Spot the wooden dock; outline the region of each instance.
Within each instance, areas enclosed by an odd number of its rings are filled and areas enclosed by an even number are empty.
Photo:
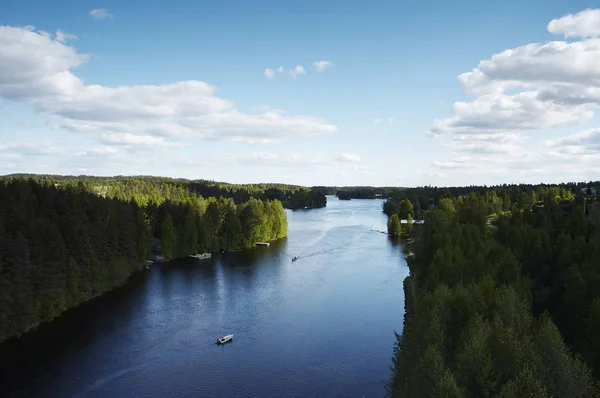
[[[255,245],[258,246],[265,246],[269,247],[270,245],[270,243],[266,242],[256,242]]]

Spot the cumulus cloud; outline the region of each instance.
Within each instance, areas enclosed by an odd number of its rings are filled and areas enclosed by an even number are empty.
[[[306,72],[303,66],[299,65],[294,68],[290,70],[290,73],[293,78],[295,78],[299,75],[306,74]]]
[[[317,61],[313,62],[313,66],[314,66],[317,72],[323,72],[333,66],[333,63],[329,61],[321,60],[322,61]]]
[[[552,20],[548,25],[548,31],[554,34],[563,35],[567,38],[572,37],[587,37],[600,36],[600,9],[587,9],[576,14],[568,14],[560,18]]]
[[[182,81],[161,85],[125,86],[114,87],[86,84],[73,72],[89,59],[88,55],[78,53],[74,48],[29,27],[25,28],[0,26],[0,96],[9,100],[30,104],[37,112],[50,117],[55,127],[67,129],[104,140],[108,137],[161,137],[166,140],[174,137],[218,141],[231,141],[251,143],[272,143],[294,138],[334,133],[337,127],[315,117],[288,115],[283,112],[268,111],[253,113],[245,113],[238,110],[233,102],[219,97],[217,88],[200,81]]]
[[[553,41],[546,43],[533,43],[500,52],[481,62],[471,71],[462,74],[457,78],[467,94],[476,95],[474,100],[454,103],[451,117],[435,120],[429,134],[435,137],[443,137],[451,142],[446,146],[454,153],[480,154],[488,159],[501,158],[515,162],[528,153],[523,146],[523,133],[574,125],[591,120],[600,103],[600,37],[600,10],[586,10],[576,14],[571,14],[549,22],[548,27],[549,32],[582,39],[573,42]],[[588,140],[583,145],[591,145]],[[542,161],[541,157],[534,161]]]
[[[528,91],[512,95],[501,93],[494,93],[483,95],[472,102],[458,102],[453,105],[453,117],[434,121],[434,125],[430,132],[434,135],[438,135],[450,133],[455,134],[484,134],[511,131],[521,131],[532,130],[569,125],[590,119],[593,115],[592,109],[584,105],[565,106],[553,101],[543,101],[538,98],[538,93]]]
[[[274,70],[270,68],[266,68],[264,71],[264,74],[267,79],[273,79],[275,74],[275,72]]]
[[[477,94],[496,91],[503,92],[510,88],[519,88],[527,90],[545,89],[559,87],[575,87],[586,86],[590,83],[596,88],[600,83],[600,71],[596,66],[600,59],[600,39],[593,38],[574,42],[555,41],[546,43],[534,43],[511,49],[495,54],[488,60],[482,60],[476,68],[459,76],[459,80],[466,92]]]
[[[96,20],[107,19],[113,18],[113,14],[110,13],[108,9],[102,8],[97,8],[99,9],[94,9],[89,12],[89,15]]]

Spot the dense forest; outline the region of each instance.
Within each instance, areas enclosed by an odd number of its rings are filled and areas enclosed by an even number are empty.
[[[244,203],[253,198],[264,201],[278,199],[288,209],[318,208],[326,206],[326,197],[322,192],[299,186],[282,184],[233,184],[203,180],[193,180],[146,176],[124,176],[110,177],[39,175],[16,174],[0,178],[9,181],[15,178],[34,178],[38,181],[42,181],[66,187],[82,186],[105,197],[123,200],[135,200],[141,207],[151,202],[159,204],[166,200],[185,201],[192,201],[197,197],[232,198],[236,204]]]
[[[497,214],[501,211],[510,211],[514,209],[529,209],[536,204],[542,204],[546,201],[557,203],[567,203],[572,201],[576,195],[581,195],[590,200],[597,198],[600,190],[600,181],[584,183],[573,183],[553,185],[542,184],[538,185],[520,184],[494,186],[490,187],[483,186],[451,187],[440,188],[425,186],[427,187],[408,188],[394,191],[384,204],[383,210],[387,215],[398,214],[404,220],[409,213],[416,219],[422,219],[424,211],[440,206],[444,199],[462,198],[471,193],[476,194],[484,198],[489,207],[488,212],[492,214]]]
[[[393,360],[394,375],[389,384],[389,395],[401,397],[525,397],[595,397],[599,394],[597,381],[600,376],[600,232],[591,220],[595,189],[587,189],[598,183],[551,186],[519,186],[451,188],[445,189],[422,188],[406,190],[386,204],[385,209],[391,218],[406,213],[409,204],[421,207],[425,223],[414,235],[413,252],[407,259],[411,275],[405,279],[405,316],[403,333],[398,338]]]
[[[112,187],[110,193],[98,188],[98,181],[79,181],[9,177],[0,180],[0,341],[20,334],[43,322],[53,319],[67,309],[120,285],[136,270],[142,267],[149,255],[150,242],[153,238],[160,241],[159,252],[167,259],[185,256],[193,253],[249,248],[259,241],[271,241],[287,236],[287,216],[280,200],[261,200],[251,197],[241,204],[226,196],[205,198],[181,186],[148,179],[121,181],[101,179]]]

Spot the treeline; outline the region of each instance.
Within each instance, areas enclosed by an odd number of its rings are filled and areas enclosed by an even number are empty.
[[[160,240],[159,251],[166,259],[185,256],[194,253],[249,248],[259,241],[271,241],[287,236],[287,217],[280,200],[264,201],[252,198],[238,205],[232,198],[204,198],[185,190],[176,189],[171,186],[158,188],[169,198],[139,206],[134,194],[103,198],[102,194],[89,189],[84,182],[73,184],[60,184],[46,180],[11,178],[0,181],[0,341],[20,334],[43,322],[51,320],[66,310],[122,284],[132,273],[143,265],[148,257],[151,240]]]
[[[483,192],[462,193],[455,197],[440,197],[436,207],[425,214],[425,223],[417,235],[413,254],[407,260],[411,273],[405,280],[405,327],[394,351],[394,374],[389,386],[389,396],[406,397],[595,397],[599,394],[597,381],[600,371],[600,235],[584,214],[582,196],[568,205],[560,204],[573,191],[569,188],[547,191],[547,187],[539,187],[497,202],[504,196],[494,189]],[[504,210],[495,223],[490,223],[490,214]],[[542,203],[532,207],[529,202]]]
[[[575,183],[552,185],[543,184],[535,185],[524,184],[516,185],[504,185],[491,187],[479,186],[441,188],[429,187],[408,188],[396,191],[389,200],[384,203],[383,210],[388,216],[396,214],[405,219],[409,213],[416,219],[421,219],[426,211],[440,206],[445,199],[463,198],[470,194],[476,194],[480,197],[484,198],[490,214],[506,211],[531,209],[536,204],[541,205],[545,203],[570,203],[577,195],[588,197],[589,200],[593,200],[592,192],[597,193],[596,187],[600,187],[600,182],[590,182],[588,183]]]
[[[379,198],[388,199],[394,194],[404,189],[405,188],[391,187],[370,187],[366,186],[350,187],[332,187],[316,186],[311,188],[311,190],[324,193],[326,195],[336,195],[340,200],[361,199],[374,199]]]
[[[383,204],[383,212],[390,216],[397,213],[401,219],[406,219],[409,213],[414,219],[422,219],[427,210],[451,204],[448,200],[465,198],[468,194],[476,194],[484,200],[490,214],[498,214],[502,212],[529,210],[534,206],[546,203],[569,203],[574,200],[575,196],[581,196],[593,201],[594,197],[587,194],[588,190],[596,193],[595,186],[600,187],[600,182],[592,182],[588,183],[576,183],[553,185],[542,184],[536,185],[501,185],[493,187],[478,186],[441,188],[430,187],[408,188],[394,193],[391,198]]]
[[[127,176],[105,177],[14,174],[1,178],[8,181],[14,178],[31,178],[64,187],[83,187],[90,192],[94,192],[106,197],[124,200],[134,200],[141,206],[145,206],[149,203],[155,203],[159,204],[167,200],[173,200],[179,203],[187,201],[193,202],[198,195],[204,198],[232,198],[236,204],[246,203],[251,197],[260,200],[280,200],[285,208],[293,209],[326,207],[326,198],[324,194],[301,186],[282,184],[233,184],[204,180],[193,180],[146,176]]]

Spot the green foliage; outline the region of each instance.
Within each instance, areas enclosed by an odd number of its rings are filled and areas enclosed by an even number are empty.
[[[401,232],[402,232],[401,223],[399,218],[397,214],[394,214],[388,221],[388,234],[392,236],[400,236]]]
[[[407,224],[406,222],[405,232],[408,233],[412,232],[414,226],[414,222],[413,218],[411,214],[409,214],[407,218]]]
[[[160,230],[161,250],[161,254],[168,260],[173,258],[173,254],[177,239],[177,233],[174,225],[173,224],[172,218],[168,212],[162,221]]]
[[[596,397],[599,393],[591,369],[598,373],[600,350],[600,269],[597,261],[600,256],[600,235],[588,221],[580,205],[557,203],[569,197],[567,190],[543,187],[535,191],[510,192],[516,199],[509,214],[505,212],[503,189],[471,193],[453,198],[450,191],[436,192],[440,206],[427,212],[425,225],[417,231],[413,255],[407,260],[412,274],[405,282],[406,309],[403,335],[398,337],[393,360],[394,375],[389,386],[389,395],[401,397],[466,396],[493,397]],[[397,210],[389,218],[390,222],[398,217],[401,200],[387,206],[388,210]],[[489,214],[500,214],[493,229],[488,224]],[[541,196],[545,202],[542,208],[532,207]]]
[[[141,207],[146,207],[151,204],[159,205],[166,201],[200,207],[202,204],[200,199],[217,198],[233,199],[236,204],[244,203],[251,198],[267,201],[280,200],[286,208],[292,209],[326,207],[326,197],[322,191],[294,185],[278,184],[232,184],[203,180],[192,180],[145,176],[127,176],[109,177],[42,175],[23,175],[15,174],[0,178],[7,182],[17,179],[35,178],[38,183],[49,186],[54,186],[62,188],[71,188],[96,194],[108,198],[113,198],[125,201],[133,200]]]
[[[242,249],[254,246],[256,242],[276,240],[287,236],[287,216],[281,201],[274,199],[270,201],[249,197],[239,203],[227,196],[205,198],[170,180],[139,179],[83,179],[76,182],[65,178],[59,184],[44,178],[26,180],[15,177],[0,179],[0,340],[19,335],[41,323],[51,320],[66,310],[122,284],[133,272],[142,266],[150,253],[149,244],[154,237],[160,241],[160,253],[167,259],[182,257],[199,252]],[[100,190],[90,189],[90,181],[94,184],[100,182],[110,184],[108,189]],[[310,203],[303,196],[298,203]],[[312,195],[306,189],[301,195]]]
[[[73,188],[59,189],[29,180],[15,179],[11,182],[0,182],[0,341],[10,337],[17,336],[40,323],[53,319],[64,311],[90,298],[107,291],[122,283],[124,277],[140,267],[145,258],[134,248],[146,245],[145,235],[134,233],[147,228],[141,210],[136,204],[103,198]]]
[[[414,209],[413,204],[407,199],[403,199],[399,204],[398,216],[402,219],[407,219],[408,217],[413,215]]]
[[[547,203],[554,205],[562,203],[568,203],[574,200],[575,194],[589,188],[600,188],[600,181],[587,183],[550,185],[545,184],[535,185],[522,184],[518,185],[505,185],[493,187],[477,186],[441,188],[433,187],[421,187],[390,190],[391,197],[384,203],[383,210],[388,216],[399,214],[401,219],[406,219],[407,211],[399,205],[405,200],[409,200],[413,207],[413,216],[420,220],[426,211],[435,208],[450,211],[458,210],[457,206],[461,199],[467,198],[470,194],[475,194],[482,199],[486,206],[485,213],[489,215],[505,211],[529,211],[536,205]]]

